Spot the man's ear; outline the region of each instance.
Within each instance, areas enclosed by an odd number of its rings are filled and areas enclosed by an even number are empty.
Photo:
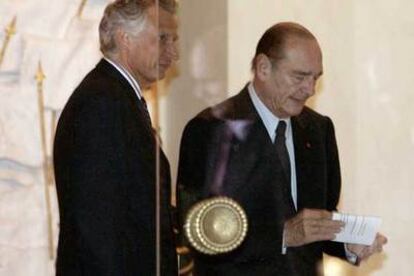
[[[121,29],[118,29],[115,34],[115,38],[117,45],[123,48],[127,48],[129,45],[130,41],[130,37],[128,33]]]
[[[259,54],[256,58],[256,76],[262,81],[266,80],[267,79],[271,76],[272,69],[272,65],[270,59],[264,54]]]

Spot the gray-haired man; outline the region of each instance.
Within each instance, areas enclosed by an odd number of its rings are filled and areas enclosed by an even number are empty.
[[[55,171],[60,213],[60,229],[56,275],[123,275],[155,275],[158,267],[162,275],[177,275],[175,247],[170,210],[170,183],[169,164],[162,150],[158,151],[149,116],[141,92],[158,79],[163,78],[166,71],[178,55],[175,43],[177,39],[177,23],[174,15],[175,3],[167,0],[151,1],[138,0],[134,1],[117,0],[106,7],[99,29],[101,49],[104,57],[79,85],[70,98],[63,111],[57,128],[54,150]],[[156,242],[156,159],[160,163],[160,241]],[[160,248],[160,266],[156,265],[157,248]]]

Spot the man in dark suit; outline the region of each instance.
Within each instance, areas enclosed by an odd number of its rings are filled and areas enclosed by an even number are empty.
[[[247,236],[241,246],[229,253],[211,256],[194,251],[194,275],[318,275],[323,252],[355,262],[381,250],[386,238],[378,234],[373,246],[347,245],[331,241],[343,226],[342,222],[330,219],[340,197],[340,169],[333,123],[329,118],[318,113],[305,106],[306,100],[314,94],[316,81],[322,74],[322,54],[316,39],[306,28],[294,23],[280,23],[269,28],[259,41],[252,64],[254,79],[239,94],[214,107],[205,110],[189,122],[184,131],[181,144],[178,179],[179,207],[182,224],[189,209],[197,202],[206,198],[221,195],[235,199],[246,212],[249,225]],[[223,162],[226,168],[223,174]]]
[[[95,275],[99,276],[154,275],[177,275],[177,263],[170,210],[170,175],[168,161],[159,146],[152,130],[150,118],[141,92],[159,78],[163,78],[167,69],[177,57],[177,25],[174,13],[175,3],[171,0],[148,1],[139,0],[131,1],[117,0],[106,7],[99,29],[101,49],[104,57],[79,85],[69,99],[59,120],[54,145],[54,163],[60,215],[60,227],[56,275]],[[159,194],[160,204],[156,205]]]

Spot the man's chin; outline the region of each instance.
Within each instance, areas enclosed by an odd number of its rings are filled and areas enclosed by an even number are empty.
[[[296,116],[300,114],[303,111],[304,105],[300,105],[302,106],[297,106],[293,107],[286,111],[288,112],[285,113],[288,113],[290,117]]]

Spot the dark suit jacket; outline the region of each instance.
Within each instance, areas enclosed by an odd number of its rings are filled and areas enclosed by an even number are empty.
[[[57,129],[54,147],[54,163],[60,215],[60,227],[56,274],[73,276],[84,275],[102,276],[107,275],[156,275],[155,185],[156,145],[150,124],[145,118],[143,104],[138,99],[133,89],[117,70],[105,60],[101,60],[96,67],[89,73],[72,94],[61,115]],[[161,214],[162,236],[161,249],[162,275],[176,275],[176,262],[175,247],[171,225],[170,206],[170,178],[168,162],[161,150],[160,156],[161,176]]]
[[[247,237],[240,247],[230,253],[213,257],[194,252],[195,264],[195,275],[315,275],[318,263],[322,260],[322,252],[344,257],[343,244],[331,242],[318,242],[295,248],[288,248],[287,255],[281,254],[285,207],[282,189],[283,172],[271,140],[245,88],[241,93],[214,107],[203,111],[188,123],[184,131],[181,144],[178,179],[180,224],[183,224],[184,216],[192,205],[199,200],[217,195],[229,196],[239,202],[246,212],[249,224]],[[305,208],[314,208],[335,210],[340,195],[340,171],[334,129],[331,120],[305,107],[301,115],[291,118],[292,122],[297,179],[297,194],[298,210]],[[245,128],[245,135],[233,135],[227,167],[223,182],[218,185],[214,178],[216,168],[222,154],[223,134],[229,122],[248,122]]]

